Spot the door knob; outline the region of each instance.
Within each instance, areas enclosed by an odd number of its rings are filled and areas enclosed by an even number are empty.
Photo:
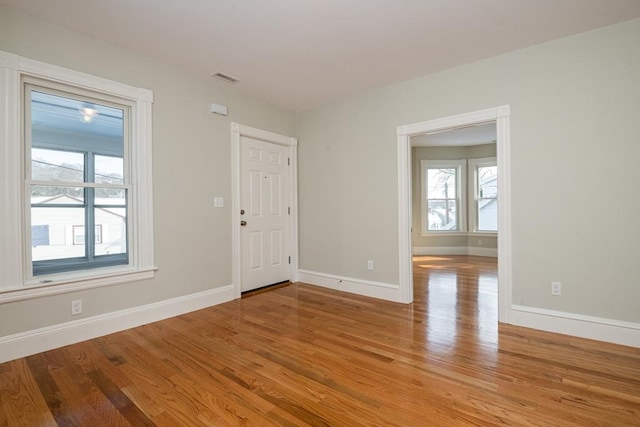
[[[241,227],[242,226],[246,226],[247,222],[243,220],[240,222]]]

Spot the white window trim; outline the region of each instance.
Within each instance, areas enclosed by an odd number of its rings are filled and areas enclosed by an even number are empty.
[[[152,112],[153,92],[147,89],[138,88],[30,59],[7,52],[0,51],[0,164],[0,262],[0,304],[34,298],[152,278],[156,269],[154,264],[152,166]],[[25,280],[28,276],[23,248],[26,241],[23,213],[22,150],[21,114],[22,108],[21,83],[24,76],[29,76],[100,92],[132,101],[131,146],[132,183],[135,196],[131,206],[132,228],[130,235],[130,265],[62,274],[46,283],[28,284]]]
[[[497,157],[486,157],[484,158],[476,158],[468,159],[468,172],[469,170],[467,187],[468,197],[468,205],[470,208],[468,212],[469,220],[469,234],[480,237],[484,235],[488,237],[497,235],[497,231],[483,230],[478,230],[477,205],[477,192],[478,188],[477,181],[477,168],[483,166],[497,166]]]
[[[466,235],[467,224],[466,223],[466,215],[461,214],[466,211],[466,198],[464,194],[464,190],[463,183],[466,182],[466,159],[454,160],[435,160],[421,159],[421,235],[425,236],[444,235],[449,236]],[[449,231],[447,230],[428,230],[428,225],[426,220],[427,204],[426,168],[456,168],[458,171],[458,176],[456,182],[456,188],[458,204],[456,207],[456,220],[458,225],[458,229]]]

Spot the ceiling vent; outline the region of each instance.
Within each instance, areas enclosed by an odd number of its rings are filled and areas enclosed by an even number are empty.
[[[225,81],[229,83],[234,84],[238,82],[239,80],[235,78],[228,75],[223,74],[224,73],[217,73],[213,74],[213,77],[215,77]]]

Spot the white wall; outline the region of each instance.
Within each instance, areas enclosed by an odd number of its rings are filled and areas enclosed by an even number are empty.
[[[398,226],[397,209],[396,126],[509,104],[511,108],[511,127],[513,304],[634,323],[640,322],[640,167],[640,20],[635,20],[558,40],[357,95],[300,113],[297,120],[299,143],[300,267],[306,270],[392,284],[398,284]],[[550,281],[562,281],[562,297],[550,296]],[[375,271],[366,270],[366,259],[375,260]]]
[[[0,50],[154,91],[153,118],[153,165],[155,248],[155,261],[159,268],[154,279],[79,292],[0,305],[0,337],[79,319],[116,312],[231,285],[231,184],[230,121],[290,136],[295,135],[295,114],[241,94],[233,87],[206,76],[194,75],[180,69],[44,22],[9,8],[0,7]],[[229,117],[223,117],[209,113],[208,106],[213,102],[229,106]],[[83,299],[83,315],[70,318],[70,300]],[[213,208],[213,196],[224,196],[225,208]]]

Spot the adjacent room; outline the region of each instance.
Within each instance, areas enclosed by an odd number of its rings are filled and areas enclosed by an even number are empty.
[[[640,131],[640,1],[632,0],[293,1],[289,0],[0,0],[0,425],[175,426],[490,426],[635,426],[640,418]]]

